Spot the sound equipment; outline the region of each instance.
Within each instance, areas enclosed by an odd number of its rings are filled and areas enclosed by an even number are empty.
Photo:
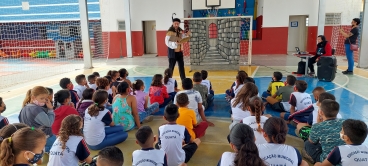
[[[332,81],[335,79],[337,67],[337,61],[335,56],[321,56],[318,62],[317,63],[318,69],[317,74],[317,78],[321,81],[331,82]]]
[[[301,61],[297,63],[299,64],[298,65],[297,74],[303,74],[304,75],[305,74],[306,62],[302,61]]]

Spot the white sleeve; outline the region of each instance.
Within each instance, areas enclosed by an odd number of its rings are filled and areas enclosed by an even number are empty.
[[[169,41],[170,37],[171,36],[166,36],[165,39],[165,43],[167,46],[168,47],[172,49],[176,49],[177,47],[177,46],[176,42],[173,42]]]

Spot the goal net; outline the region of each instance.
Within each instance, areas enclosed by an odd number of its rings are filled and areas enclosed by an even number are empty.
[[[345,56],[345,44],[344,46],[345,37],[341,35],[340,31],[342,28],[345,32],[349,32],[351,29],[351,25],[352,19],[357,18],[362,19],[363,9],[363,0],[353,0],[351,1],[339,0],[335,3],[334,1],[333,5],[329,6],[329,11],[326,11],[325,30],[330,28],[332,32],[331,35],[331,39],[327,38],[331,43],[331,47],[335,49],[335,55]],[[359,51],[354,51],[354,59],[357,63]],[[361,39],[359,34],[357,41],[357,44],[360,45],[360,41]],[[358,27],[361,33],[361,23]],[[327,37],[331,34],[326,34],[326,38]]]
[[[79,9],[79,0],[58,1],[54,0],[20,1],[5,0],[0,3],[0,90],[17,84],[31,81],[84,68],[83,61],[83,52],[81,36],[80,14]],[[98,62],[103,63],[108,51],[104,44],[108,42],[109,38],[108,34],[102,35],[98,0],[88,0],[89,26],[89,30],[91,45],[91,53],[94,61],[94,65],[98,65]]]
[[[215,17],[193,18],[184,18],[184,23],[185,31],[189,31],[192,33],[190,42],[184,44],[184,53],[186,64],[190,64],[192,66],[203,66],[208,65],[219,64],[235,66],[251,64],[252,32],[252,22],[253,18],[250,16],[237,16],[235,17]]]

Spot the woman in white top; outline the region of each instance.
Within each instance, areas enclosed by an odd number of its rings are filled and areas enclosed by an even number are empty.
[[[48,166],[52,166],[56,165],[63,166],[78,166],[79,161],[88,163],[92,163],[92,157],[90,156],[90,152],[83,137],[83,135],[81,131],[83,127],[83,120],[80,116],[76,115],[69,115],[63,119],[59,133],[58,137],[54,143],[50,151],[49,155],[49,159]]]
[[[230,136],[230,145],[232,149],[233,149],[235,153],[231,152],[224,152],[218,165],[219,166],[243,166],[245,165],[264,166],[266,165],[263,160],[259,157],[259,153],[256,145],[254,142],[256,138],[255,137],[252,128],[245,124],[238,123],[231,129]]]
[[[169,95],[174,97],[179,90],[177,88],[177,81],[173,78],[172,77],[173,73],[171,69],[169,68],[167,68],[164,72],[164,77],[163,82],[167,89],[167,91]]]
[[[262,116],[263,112],[263,111],[265,108],[264,106],[261,98],[257,96],[255,96],[251,98],[248,106],[248,109],[251,115],[247,117],[242,120],[243,123],[248,125],[253,129],[256,139],[256,144],[258,144],[267,143],[265,139],[262,134],[262,129],[265,122],[268,118],[266,116]]]
[[[245,118],[251,115],[249,111],[247,110],[249,105],[249,102],[250,98],[251,98],[258,95],[258,89],[256,85],[253,83],[249,82],[245,84],[244,85],[240,90],[239,92],[235,97],[235,98],[231,100],[232,112],[232,116],[231,114],[232,120],[232,124],[230,124],[229,128],[231,131],[231,129],[235,124],[239,123]]]
[[[303,160],[301,155],[297,149],[291,146],[285,144],[286,138],[288,131],[288,127],[286,121],[280,118],[275,117],[271,117],[265,122],[263,130],[263,135],[268,143],[262,144],[257,144],[259,152],[259,156],[268,164],[276,165],[291,166],[308,166],[307,162]]]

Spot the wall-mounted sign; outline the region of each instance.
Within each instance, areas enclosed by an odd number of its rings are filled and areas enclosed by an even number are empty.
[[[291,24],[291,27],[298,27],[298,21],[293,21],[289,24]]]

